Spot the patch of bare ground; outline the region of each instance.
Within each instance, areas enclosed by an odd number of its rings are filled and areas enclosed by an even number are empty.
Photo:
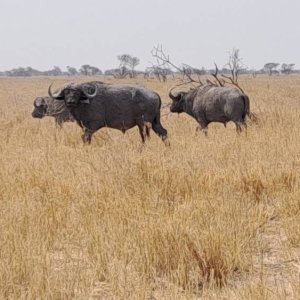
[[[260,281],[264,283],[265,287],[270,295],[274,299],[295,299],[299,296],[298,291],[294,289],[297,288],[297,284],[300,284],[300,277],[299,260],[300,248],[291,248],[289,245],[288,239],[285,232],[282,228],[279,221],[274,220],[267,225],[259,235],[260,245],[257,246],[260,248],[260,254],[255,258],[253,267],[256,274]]]

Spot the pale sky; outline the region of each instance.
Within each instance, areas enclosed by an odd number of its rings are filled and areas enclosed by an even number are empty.
[[[141,62],[137,69],[143,69],[154,62],[150,52],[154,45],[162,44],[165,51],[176,64],[186,63],[195,67],[212,68],[215,61],[220,67],[225,65],[230,50],[234,47],[238,48],[244,63],[247,67],[261,69],[266,62],[293,63],[300,69],[300,0],[157,0],[81,0],[0,0],[0,33],[1,37],[0,54],[0,70],[4,71],[15,67],[31,67],[41,70],[51,69],[55,65],[64,69],[68,65],[78,68],[84,64],[90,64],[98,67],[102,70],[118,67],[117,55],[128,54],[139,57]]]

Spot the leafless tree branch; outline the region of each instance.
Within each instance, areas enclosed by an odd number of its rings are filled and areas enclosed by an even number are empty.
[[[215,67],[215,72],[210,74],[215,78],[217,85],[218,86],[219,86],[223,87],[225,83],[223,82],[225,81],[220,80],[218,77],[219,70],[216,63],[214,63]]]
[[[233,49],[229,57],[227,65],[230,70],[231,76],[223,74],[219,74],[218,64],[214,63],[215,67],[215,72],[210,74],[215,80],[206,79],[206,83],[203,83],[200,77],[199,73],[197,73],[197,79],[192,77],[193,73],[193,68],[185,63],[180,67],[171,61],[168,55],[164,51],[161,45],[158,45],[153,48],[151,52],[152,56],[156,59],[157,63],[156,67],[163,68],[170,67],[174,69],[183,75],[183,83],[175,85],[172,89],[179,86],[188,84],[195,83],[199,86],[211,85],[223,87],[227,84],[231,84],[235,86],[244,93],[243,89],[239,86],[238,81],[238,75],[242,67],[241,60],[239,56],[239,49]]]
[[[159,46],[160,45],[156,46],[152,49],[151,53],[154,58],[156,58],[157,64],[159,67],[163,67],[167,66],[171,67],[177,71],[181,74],[183,74],[183,78],[187,78],[188,82],[183,83],[185,84],[192,83],[196,83],[201,86],[205,85],[203,84],[198,75],[198,80],[195,80],[189,72],[187,72],[187,69],[183,67],[179,67],[170,60],[169,55],[166,55],[161,45]]]
[[[244,91],[239,85],[237,81],[237,76],[234,80],[234,77],[227,76],[223,74],[221,76],[229,80],[230,80],[230,82],[226,81],[225,82],[225,83],[229,83],[237,87],[241,92],[245,93]]]

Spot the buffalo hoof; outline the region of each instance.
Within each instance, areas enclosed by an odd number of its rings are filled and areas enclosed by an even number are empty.
[[[166,147],[170,147],[170,143],[168,138],[166,137],[161,139],[163,140],[163,141]]]
[[[84,144],[90,144],[91,142],[91,136],[89,135],[84,134],[80,137],[82,137],[82,140]]]

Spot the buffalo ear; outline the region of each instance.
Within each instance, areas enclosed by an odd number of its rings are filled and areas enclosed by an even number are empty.
[[[40,107],[46,104],[44,98],[42,97],[37,97],[34,101],[34,107]]]

